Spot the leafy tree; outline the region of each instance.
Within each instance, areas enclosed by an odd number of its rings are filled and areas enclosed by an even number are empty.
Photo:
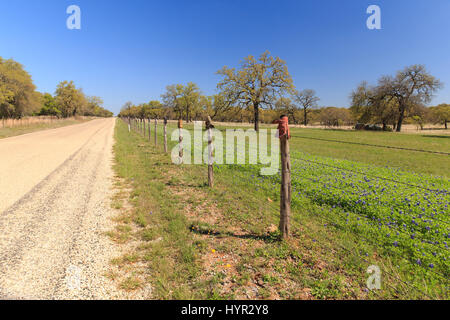
[[[83,114],[86,116],[98,116],[102,113],[102,109],[103,101],[100,97],[92,96],[90,97],[86,97],[86,103],[85,108]]]
[[[177,115],[178,113],[178,117],[180,120],[183,116],[183,107],[181,99],[183,90],[183,85],[179,84],[173,84],[175,85],[170,85],[166,87],[166,91],[165,93],[161,95],[163,102],[167,108],[171,108]]]
[[[351,94],[351,101],[350,111],[352,115],[356,122],[366,123],[371,121],[374,113],[372,108],[376,102],[375,87],[369,87],[367,82],[363,81]]]
[[[448,123],[450,120],[450,104],[441,104],[439,105],[431,108],[431,111],[432,117],[435,123],[440,123],[444,125],[445,129],[448,129]]]
[[[292,93],[294,89],[293,82],[286,65],[284,61],[279,58],[273,58],[267,50],[257,59],[250,55],[244,59],[239,70],[225,66],[216,73],[224,77],[217,86],[220,91],[229,99],[234,103],[238,104],[242,107],[253,108],[255,130],[259,131],[259,114],[260,108],[267,107],[272,107],[278,97],[280,97],[286,92]]]
[[[41,99],[42,101],[42,107],[38,114],[38,115],[42,116],[47,115],[56,116],[59,118],[61,115],[61,111],[58,109],[57,104],[55,99],[51,94],[47,93],[43,94]]]
[[[158,101],[156,100],[152,100],[148,104],[144,104],[141,106],[141,110],[142,109],[140,113],[143,119],[144,118],[151,118],[153,119],[158,118],[162,118],[164,115],[163,105]]]
[[[84,94],[81,90],[76,88],[73,81],[64,81],[59,83],[56,90],[55,97],[58,108],[61,112],[63,117],[68,117],[78,115],[83,113],[84,109],[87,104],[86,98]]]
[[[200,91],[198,87],[195,83],[191,82],[190,81],[187,85],[182,87],[181,94],[181,103],[185,111],[186,121],[187,123],[191,121],[192,120],[191,115],[194,112],[200,107],[199,103],[200,95]]]
[[[228,99],[224,93],[220,93],[209,97],[202,97],[202,105],[206,106],[206,112],[213,120],[226,121],[233,119],[237,119],[234,117],[230,117],[231,113],[227,113],[233,108],[233,103],[232,99]]]
[[[26,72],[21,64],[11,59],[7,60],[0,57],[0,118],[8,118],[12,117],[16,118],[20,118],[26,115],[30,115],[39,110],[40,104],[40,94],[35,91],[36,88],[32,81],[31,76]]]

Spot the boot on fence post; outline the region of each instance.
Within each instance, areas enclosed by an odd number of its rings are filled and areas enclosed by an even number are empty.
[[[281,161],[281,180],[280,203],[280,224],[279,226],[282,238],[284,239],[289,238],[290,234],[290,226],[291,204],[291,173],[290,152],[289,145],[290,133],[287,116],[281,116],[279,120],[276,120],[272,123],[277,123],[279,132],[280,143]]]
[[[179,138],[179,160],[181,165],[183,162],[183,145],[182,147],[183,137],[182,132],[183,124],[181,119],[178,120]]]
[[[154,126],[155,126],[154,130],[155,128],[154,133],[155,133],[154,136],[155,147],[157,144],[157,122],[158,122],[157,118],[155,118],[155,121]]]
[[[214,185],[214,181],[213,162],[214,162],[213,155],[213,149],[212,132],[212,128],[213,130],[214,126],[209,115],[205,124],[206,125],[206,129],[208,133],[208,185],[211,189]]]
[[[164,150],[166,154],[168,152],[167,143],[167,117],[164,117],[164,134],[163,132],[164,136]]]

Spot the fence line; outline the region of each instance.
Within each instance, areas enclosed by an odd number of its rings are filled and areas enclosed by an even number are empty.
[[[299,158],[299,160],[307,162],[357,174],[369,176],[383,180],[425,190],[442,194],[449,194],[450,192],[437,189],[431,189],[406,182],[399,181],[392,179],[381,177],[371,174],[339,167],[316,161]],[[370,146],[404,150],[430,153],[445,154],[450,154],[450,153],[413,149],[385,146],[356,143],[342,141],[313,138],[311,139],[362,145],[366,145]],[[417,287],[384,270],[385,273],[389,275],[394,279],[405,285],[410,289],[414,290],[424,296],[433,299],[430,295]],[[355,236],[364,240],[368,243],[379,248],[386,248],[375,240],[377,239],[369,239],[356,232]],[[338,226],[338,224],[334,221],[328,220],[326,215],[316,215],[333,225]],[[446,281],[450,280],[443,275],[433,270],[425,269],[438,276]],[[268,203],[264,205],[271,210],[277,211],[280,209],[275,207],[275,203]],[[409,260],[393,251],[387,255],[390,256],[394,256],[399,258]],[[351,253],[353,252],[336,241],[335,243],[339,247],[347,252]],[[157,121],[155,118],[155,146],[158,133],[157,132]],[[385,284],[400,294],[399,290],[386,282]],[[138,126],[136,131],[140,134],[144,134],[145,138],[145,123],[143,133]],[[182,123],[180,121],[177,128],[182,129]],[[308,177],[303,178],[316,182],[315,180]],[[180,148],[180,157],[182,157],[183,150]],[[434,220],[448,223],[448,222],[433,218]],[[343,190],[344,189],[329,185],[331,187]],[[338,211],[337,219],[342,216]],[[359,258],[367,262],[369,262],[364,259],[358,254]],[[237,175],[241,178],[248,179],[241,175]],[[164,136],[166,132],[166,126],[164,126]],[[393,229],[403,233],[401,229]],[[310,139],[307,137],[295,137],[300,138]],[[149,123],[149,131],[150,129],[150,120]],[[180,137],[180,141],[182,141],[182,137]],[[149,132],[149,139],[150,137],[150,131]]]
[[[446,155],[450,155],[450,153],[449,152],[445,152],[426,150],[410,148],[399,147],[393,146],[388,146],[372,144],[355,142],[346,141],[338,140],[327,139],[302,136],[292,136],[293,138],[308,139],[322,141],[340,143],[366,146],[382,148],[395,149],[406,151],[410,151],[428,153]]]
[[[90,118],[90,117],[79,116],[75,117],[64,118],[60,118],[52,116],[37,116],[33,117],[26,117],[19,119],[4,118],[0,119],[0,128],[9,128],[22,127],[31,125],[36,124],[50,124],[55,122],[59,122],[68,120],[72,120]]]

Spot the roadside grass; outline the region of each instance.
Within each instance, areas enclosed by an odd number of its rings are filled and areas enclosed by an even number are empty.
[[[63,119],[55,120],[50,123],[34,123],[27,125],[17,126],[10,128],[8,127],[0,128],[0,139],[10,137],[21,135],[38,131],[52,129],[81,123],[93,120],[92,119],[86,118],[81,118],[79,119]]]
[[[360,241],[355,234],[337,224],[331,224],[322,213],[333,209],[326,205],[320,205],[305,197],[297,201],[292,213],[293,237],[287,241],[280,241],[277,227],[279,216],[277,192],[255,187],[244,179],[239,179],[239,171],[231,166],[216,171],[214,189],[208,189],[206,182],[206,168],[202,165],[173,165],[168,154],[163,152],[161,135],[157,147],[135,132],[129,133],[126,125],[118,118],[116,127],[115,168],[118,177],[124,181],[118,185],[119,193],[128,188],[130,208],[122,204],[121,213],[117,219],[118,227],[109,235],[119,242],[134,242],[138,244],[132,252],[111,262],[127,268],[132,278],[135,263],[144,263],[146,267],[146,277],[153,287],[153,298],[160,299],[373,299],[377,298],[396,299],[407,299],[437,297],[435,292],[415,276],[414,269],[387,255],[369,243]],[[366,290],[367,268],[375,263],[383,272],[382,290],[374,291]],[[130,280],[128,284],[119,286],[131,291],[139,287]],[[169,150],[176,144],[170,140],[171,129],[168,130]],[[407,283],[411,281],[416,285],[414,290]]]

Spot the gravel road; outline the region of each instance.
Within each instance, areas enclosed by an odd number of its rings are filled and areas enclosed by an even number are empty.
[[[110,207],[113,173],[111,168],[114,124],[115,119],[100,119],[77,125],[39,132],[0,140],[0,299],[111,299],[124,297],[104,275],[108,269],[110,259],[118,254],[118,248],[103,234],[115,226],[111,219],[115,213]]]

